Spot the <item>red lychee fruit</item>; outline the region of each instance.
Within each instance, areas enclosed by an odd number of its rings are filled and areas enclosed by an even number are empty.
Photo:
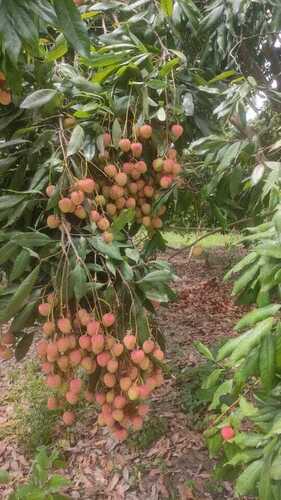
[[[103,377],[103,381],[106,387],[112,388],[113,387],[116,385],[116,379],[115,375],[108,373],[106,373]]]
[[[123,339],[123,342],[125,346],[128,350],[133,350],[135,347],[137,340],[136,336],[131,334],[127,334]]]
[[[129,139],[125,138],[124,138],[119,141],[119,147],[121,150],[121,151],[126,153],[130,151],[131,147],[131,143]]]
[[[120,427],[114,431],[114,435],[115,439],[119,442],[122,442],[126,440],[128,436],[128,431],[125,429]]]
[[[160,217],[156,217],[152,218],[151,224],[154,229],[160,229],[163,225],[163,223]]]
[[[54,396],[50,396],[48,399],[47,404],[48,409],[50,410],[54,410],[58,408],[58,403],[55,397]]]
[[[136,167],[139,173],[144,174],[147,172],[147,166],[145,162],[146,161],[141,160],[136,163]]]
[[[143,139],[149,139],[152,135],[152,127],[150,125],[146,124],[142,126],[141,126],[138,133],[139,137]]]
[[[85,198],[84,192],[80,190],[78,191],[73,191],[70,196],[70,198],[75,206],[81,205],[83,202]]]
[[[82,205],[79,205],[75,208],[74,213],[79,219],[83,220],[87,218],[87,213],[85,209]]]
[[[55,324],[51,321],[47,321],[42,325],[42,329],[45,336],[51,336],[55,331]]]
[[[109,132],[105,132],[103,135],[103,139],[104,147],[106,148],[110,146],[112,141],[111,134]]]
[[[37,354],[42,358],[46,356],[47,354],[48,342],[44,340],[43,340],[39,342],[38,342],[36,346]]]
[[[111,356],[108,352],[104,351],[106,352],[102,352],[97,355],[97,364],[101,367],[106,367],[107,363],[111,360]]]
[[[113,402],[115,395],[115,394],[114,390],[111,390],[107,392],[106,395],[106,402],[110,404]]]
[[[72,379],[69,384],[70,390],[72,392],[76,394],[80,392],[82,388],[82,380],[78,378],[74,378],[76,379]]]
[[[47,193],[45,194],[49,197],[53,196],[54,193],[56,188],[54,185],[48,185],[45,192]]]
[[[132,380],[128,377],[121,377],[120,381],[119,382],[120,387],[122,391],[127,392],[129,388],[130,388],[132,384]]]
[[[132,428],[134,431],[138,431],[142,429],[143,425],[143,418],[140,416],[134,416],[131,418],[131,422]]]
[[[69,339],[68,337],[61,337],[63,338],[59,338],[56,343],[57,345],[58,350],[60,353],[64,353],[70,348],[70,344]]]
[[[94,192],[96,185],[95,181],[93,179],[89,178],[85,178],[83,179],[82,179],[77,182],[77,186],[85,193],[90,193]]]
[[[151,225],[151,218],[148,216],[146,216],[142,218],[142,224],[146,227],[150,227]]]
[[[122,169],[124,173],[128,174],[127,175],[131,174],[132,170],[134,166],[134,164],[130,162],[125,162],[123,165]]]
[[[135,158],[139,158],[141,156],[143,148],[141,143],[135,142],[131,144],[131,151],[133,155]]]
[[[234,438],[235,437],[235,433],[234,429],[230,426],[226,426],[221,429],[220,433],[223,439],[223,440],[228,441]]]
[[[75,419],[75,414],[73,412],[69,411],[65,411],[63,414],[62,418],[64,423],[66,426],[70,426],[74,423]]]
[[[151,353],[154,349],[155,348],[155,344],[153,340],[149,339],[145,341],[144,342],[142,348],[145,353],[147,354]]]
[[[73,366],[78,366],[80,364],[82,357],[81,353],[78,349],[70,352],[69,357],[70,364]]]
[[[54,369],[54,364],[49,362],[44,362],[43,364],[42,362],[41,369],[44,374],[49,374],[53,373]]]
[[[109,164],[105,166],[104,169],[105,174],[111,178],[114,178],[117,174],[118,171],[115,165],[111,164]]]
[[[69,366],[69,360],[67,356],[65,355],[61,356],[57,359],[57,364],[59,367],[61,371],[67,371]]]
[[[93,335],[92,338],[92,351],[96,354],[98,354],[102,352],[104,347],[105,340],[103,335],[99,334],[97,335]]]
[[[151,212],[152,208],[150,204],[148,203],[144,203],[141,207],[141,209],[144,215],[149,215]]]
[[[46,383],[48,387],[54,389],[58,388],[61,384],[61,379],[60,375],[56,374],[49,374],[47,378]]]
[[[65,395],[65,397],[68,403],[72,405],[74,405],[78,403],[79,397],[77,393],[74,393],[70,391],[68,391]]]
[[[167,153],[167,157],[170,159],[175,161],[177,157],[177,151],[174,149],[169,149]]]
[[[72,328],[71,323],[69,319],[65,317],[62,317],[58,319],[57,324],[58,328],[62,333],[67,334],[71,333]]]
[[[163,167],[163,160],[162,158],[158,158],[154,160],[153,159],[152,167],[153,165],[153,169],[157,172],[161,172]]]
[[[87,402],[91,403],[95,401],[95,399],[94,395],[91,391],[87,390],[84,393],[84,397]]]
[[[91,337],[88,335],[82,335],[79,339],[79,344],[81,348],[87,350],[91,350]]]
[[[107,218],[103,217],[102,218],[98,220],[97,224],[98,228],[102,231],[107,231],[109,229],[110,225],[110,223]]]
[[[119,210],[121,210],[125,207],[126,203],[126,199],[123,197],[119,198],[118,198],[115,203],[116,204],[116,208]]]
[[[154,190],[152,186],[148,186],[148,185],[144,187],[144,194],[146,198],[152,198],[154,195]]]
[[[106,211],[108,215],[113,216],[116,214],[117,210],[116,205],[112,203],[108,203],[107,205],[106,203]]]
[[[122,355],[124,350],[124,346],[120,343],[116,343],[112,348],[112,352],[114,356],[118,357]]]
[[[144,417],[149,413],[150,409],[149,405],[143,403],[138,406],[138,414],[142,417]]]
[[[167,189],[168,188],[172,185],[173,179],[171,176],[166,175],[166,176],[161,177],[160,181],[160,185],[163,189]]]
[[[114,359],[110,359],[107,364],[106,367],[108,372],[111,373],[116,373],[118,369],[118,361]]]
[[[157,360],[162,361],[164,360],[164,353],[161,349],[157,348],[153,351],[153,355]]]
[[[59,227],[61,223],[61,221],[59,217],[57,215],[53,214],[54,215],[49,215],[47,218],[47,226],[51,229],[55,229]]]
[[[163,163],[163,172],[166,174],[171,174],[173,171],[174,161],[170,159],[165,159]]]
[[[94,373],[96,369],[96,364],[94,360],[89,356],[85,356],[81,361],[81,364],[80,364],[83,369],[89,374]]]
[[[51,309],[52,309],[49,303],[41,303],[43,304],[39,304],[38,309],[39,314],[46,317],[51,313]]]
[[[111,244],[114,238],[112,233],[111,233],[107,231],[106,231],[102,234],[102,238],[104,242],[105,240],[105,243],[110,244]]]
[[[56,343],[49,343],[47,346],[47,359],[52,362],[53,361],[58,357],[58,349]]]
[[[114,407],[118,409],[122,409],[126,406],[127,402],[127,400],[124,396],[120,395],[118,395],[114,398],[113,405]]]
[[[115,315],[112,313],[107,313],[102,316],[102,322],[103,326],[107,327],[108,328],[112,326],[115,322]]]
[[[129,399],[133,401],[138,399],[140,394],[139,389],[140,388],[136,385],[132,385],[128,390],[128,395]]]
[[[105,403],[106,399],[106,397],[104,393],[102,393],[96,392],[95,394],[95,398],[96,402],[100,405],[103,405]]]
[[[101,214],[96,210],[92,210],[90,213],[90,218],[93,222],[97,223],[100,219],[101,218]]]
[[[174,140],[177,140],[183,133],[183,127],[179,124],[173,124],[171,128],[171,133]]]
[[[136,194],[138,191],[138,187],[137,183],[133,182],[132,182],[128,184],[128,189],[131,194]]]
[[[120,422],[122,421],[124,417],[124,413],[122,409],[114,409],[112,412],[112,416],[115,421]]]
[[[117,200],[122,197],[123,197],[124,192],[124,188],[120,186],[116,185],[113,185],[110,189],[110,198],[113,200]]]
[[[128,180],[127,174],[123,172],[119,172],[114,178],[115,181],[118,186],[123,187],[127,184]]]
[[[58,204],[61,211],[61,212],[66,213],[73,213],[75,209],[75,206],[70,198],[66,197],[65,197],[61,199]]]
[[[101,330],[101,325],[99,321],[93,320],[87,324],[87,333],[91,336],[98,335]],[[104,340],[103,336],[102,339]]]

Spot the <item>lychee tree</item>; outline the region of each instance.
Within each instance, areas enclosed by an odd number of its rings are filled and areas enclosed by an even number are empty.
[[[163,383],[163,341],[155,320],[155,306],[174,297],[169,285],[173,276],[170,268],[165,262],[155,260],[155,251],[163,241],[160,233],[169,201],[175,194],[181,173],[180,150],[176,145],[185,131],[180,123],[181,111],[169,104],[174,84],[169,72],[165,78],[166,105],[155,113],[150,101],[158,91],[152,88],[150,93],[121,79],[104,86],[92,69],[98,61],[100,67],[106,68],[108,55],[98,54],[96,58],[78,47],[82,57],[68,49],[65,39],[52,42],[56,23],[47,30],[50,21],[46,21],[44,41],[37,41],[36,48],[24,44],[16,59],[12,58],[4,37],[2,46],[3,56],[1,76],[1,152],[0,169],[1,271],[0,322],[9,325],[9,330],[1,338],[1,357],[8,360],[14,353],[18,361],[25,355],[35,335],[27,328],[37,324],[41,339],[36,339],[36,349],[50,394],[47,404],[49,409],[61,412],[64,425],[71,425],[75,420],[74,406],[82,399],[100,404],[99,424],[108,426],[119,440],[125,439],[130,429],[139,430],[149,409],[146,401],[152,391]],[[71,1],[61,3],[71,6],[67,14],[71,19],[74,39],[85,34],[80,15]],[[153,59],[161,62],[162,52],[150,54],[141,72],[148,71]],[[16,71],[20,77],[21,89],[13,80]],[[57,7],[54,14],[60,19],[61,13]],[[64,63],[56,60],[64,55]],[[163,67],[168,64],[166,55]]]

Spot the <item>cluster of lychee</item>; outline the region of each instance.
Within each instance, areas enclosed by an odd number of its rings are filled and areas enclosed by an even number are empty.
[[[153,131],[152,125],[146,124],[134,129],[138,141],[132,141],[127,138],[121,138],[118,147],[118,155],[116,159],[116,149],[112,145],[111,133],[107,132],[103,134],[104,151],[102,156],[105,163],[101,168],[94,168],[92,175],[76,180],[58,202],[58,213],[49,215],[47,219],[47,225],[52,229],[60,227],[63,216],[67,214],[74,216],[80,220],[89,220],[95,223],[105,242],[111,243],[114,238],[110,229],[113,218],[125,209],[134,209],[136,222],[142,224],[150,230],[160,229],[163,223],[162,218],[167,210],[165,204],[154,210],[153,205],[163,190],[170,188],[183,169],[177,159],[177,150],[173,147],[168,148],[166,154],[162,157],[151,159],[149,163],[142,159],[145,146],[149,146]],[[182,135],[183,129],[181,125],[175,123],[171,128],[171,137],[174,141]],[[55,193],[56,189],[54,185],[49,185],[46,190],[46,194],[50,197]],[[115,154],[115,159],[110,161],[110,150]],[[69,218],[68,223],[72,223]]]
[[[41,360],[41,368],[46,377],[46,384],[53,393],[48,400],[48,406],[49,410],[64,408],[62,418],[65,425],[72,425],[75,420],[75,414],[72,408],[83,398],[89,402],[95,402],[99,405],[101,410],[97,422],[102,426],[107,426],[112,432],[116,439],[122,441],[128,436],[128,430],[136,431],[141,429],[149,407],[145,402],[153,390],[161,385],[164,381],[161,366],[164,359],[164,354],[153,338],[146,339],[140,347],[136,335],[130,331],[126,331],[122,340],[118,338],[116,332],[116,316],[111,312],[105,313],[98,320],[94,313],[81,308],[73,315],[66,315],[54,319],[54,308],[55,304],[54,295],[50,293],[46,302],[39,304],[39,314],[45,318],[42,328],[44,339],[37,344],[37,352]],[[94,372],[97,377],[98,381],[95,387],[91,386],[91,376]]]
[[[11,103],[12,99],[11,93],[7,87],[7,83],[6,78],[3,72],[0,71],[0,104],[6,106],[7,106]]]

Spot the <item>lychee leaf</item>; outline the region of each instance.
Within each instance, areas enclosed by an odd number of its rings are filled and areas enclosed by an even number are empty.
[[[10,319],[21,309],[28,298],[38,278],[40,268],[39,264],[32,272],[32,273],[28,275],[18,288],[15,294],[14,294],[4,310],[1,311],[0,316],[0,321],[4,322]]]

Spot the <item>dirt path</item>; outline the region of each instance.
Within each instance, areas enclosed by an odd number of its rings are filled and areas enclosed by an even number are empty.
[[[67,435],[59,433],[56,443],[62,448],[67,460],[67,466],[62,473],[71,479],[72,487],[68,492],[73,499],[90,500],[156,500],[160,499],[183,500],[230,500],[234,498],[229,484],[216,484],[212,478],[213,464],[209,459],[201,432],[195,429],[200,428],[200,416],[190,419],[190,413],[183,412],[182,389],[178,384],[177,375],[184,369],[198,365],[199,357],[192,345],[193,340],[199,340],[210,345],[219,342],[220,338],[233,335],[233,326],[242,313],[242,309],[235,306],[230,296],[230,285],[222,284],[222,277],[227,263],[225,251],[216,249],[211,267],[207,267],[202,260],[193,260],[189,263],[186,254],[181,254],[173,260],[179,277],[175,285],[179,301],[159,310],[159,322],[164,331],[167,344],[167,358],[171,368],[171,373],[165,386],[159,390],[152,401],[151,421],[141,438],[127,444],[116,444],[106,432],[97,427],[92,410],[87,410],[86,414]],[[8,469],[16,480],[25,478],[29,469],[30,461],[16,441],[15,436],[7,434],[0,442],[0,468]],[[0,432],[11,423],[13,407],[9,400],[8,394],[11,389],[11,380],[8,370],[15,370],[12,362],[0,365],[0,387],[1,391],[0,412]],[[5,500],[12,488],[0,486],[0,498]],[[156,432],[159,438],[156,442],[152,442]]]

